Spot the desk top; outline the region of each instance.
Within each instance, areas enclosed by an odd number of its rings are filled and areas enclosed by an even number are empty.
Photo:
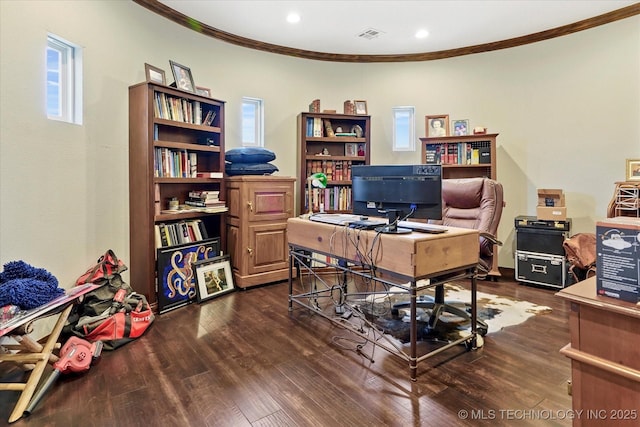
[[[431,234],[416,232],[405,234],[385,234],[374,231],[352,229],[348,227],[321,223],[299,218],[289,218],[287,224],[288,244],[301,248],[352,261],[375,265],[378,269],[400,275],[410,280],[431,277],[477,265],[479,256],[479,234],[477,230],[452,227],[447,227],[447,233]]]
[[[596,278],[595,276],[582,281],[561,290],[556,295],[574,302],[612,312],[634,317],[640,318],[640,303],[635,304],[633,303],[605,296],[599,296],[596,292]]]

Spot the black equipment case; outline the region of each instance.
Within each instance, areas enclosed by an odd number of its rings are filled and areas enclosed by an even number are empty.
[[[563,244],[564,240],[569,237],[571,225],[571,218],[564,221],[539,220],[535,217],[527,216],[519,216],[515,218],[516,237],[515,268],[515,277],[517,281],[556,288],[563,288],[567,283],[567,264]]]

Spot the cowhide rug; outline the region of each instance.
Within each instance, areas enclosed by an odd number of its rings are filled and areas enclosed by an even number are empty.
[[[477,298],[478,318],[487,323],[489,335],[507,327],[519,324],[533,316],[551,312],[551,307],[537,305],[529,302],[482,292],[477,292]],[[358,306],[368,319],[386,332],[403,342],[409,342],[409,307],[393,310],[393,305],[398,302],[408,301],[408,296],[400,295],[391,296],[382,293],[371,296]],[[432,310],[419,308],[417,312],[418,324],[418,339],[436,338],[447,340],[453,340],[470,333],[470,321],[454,314],[446,313],[442,314],[434,329],[428,327],[428,321]],[[454,284],[445,284],[445,303],[470,312],[471,291]],[[432,288],[420,293],[426,300],[432,300],[436,289]]]

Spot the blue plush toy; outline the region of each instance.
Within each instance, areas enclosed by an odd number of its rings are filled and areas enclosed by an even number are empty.
[[[32,309],[47,303],[64,293],[64,289],[58,288],[58,279],[44,269],[34,267],[22,261],[12,261],[4,264],[4,271],[0,273],[0,307],[7,305],[15,305],[25,310]]]

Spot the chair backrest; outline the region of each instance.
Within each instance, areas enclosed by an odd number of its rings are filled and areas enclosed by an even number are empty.
[[[442,184],[443,213],[442,224],[448,226],[477,229],[482,233],[487,233],[497,238],[497,232],[504,205],[502,184],[492,179],[479,177],[480,178],[443,179]],[[481,267],[490,268],[493,260],[493,244],[481,236],[480,241],[480,255]]]

